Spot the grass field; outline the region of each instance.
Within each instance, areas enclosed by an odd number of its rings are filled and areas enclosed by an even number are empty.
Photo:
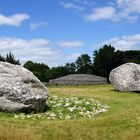
[[[74,86],[68,87],[70,86],[64,87],[48,87],[50,94],[60,96],[68,96],[66,97],[74,96],[90,98],[98,99],[100,101],[112,107],[107,112],[103,113],[96,116],[92,118],[87,118],[71,120],[50,120],[52,121],[44,120],[29,120],[27,119],[23,120],[15,119],[12,114],[6,113],[0,113],[0,140],[140,140],[140,93],[122,93],[114,91],[112,85],[96,85],[92,86],[78,86],[74,87]]]

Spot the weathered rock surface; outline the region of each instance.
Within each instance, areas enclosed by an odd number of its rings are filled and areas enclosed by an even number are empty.
[[[133,63],[128,63],[124,64],[112,70],[110,74],[109,79],[112,84],[117,91],[140,91],[140,65]]]
[[[48,84],[53,85],[86,85],[101,84],[105,84],[107,83],[107,79],[106,78],[94,75],[86,74],[72,74],[70,75],[69,75],[59,78],[51,80],[50,80]]]
[[[36,112],[41,111],[46,108],[46,100],[48,95],[47,90],[47,89],[32,73],[23,67],[22,66],[14,65],[4,62],[0,62],[0,109],[1,111],[16,112],[29,112],[34,111]]]

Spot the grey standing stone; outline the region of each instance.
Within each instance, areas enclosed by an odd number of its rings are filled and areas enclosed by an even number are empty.
[[[0,62],[0,109],[1,111],[14,112],[27,112],[36,111],[34,112],[43,111],[46,107],[46,100],[48,96],[48,92],[46,87],[28,70],[23,67],[18,65],[14,65],[9,63],[4,62]]]
[[[112,70],[110,74],[109,79],[111,83],[117,91],[140,91],[140,66],[139,64],[131,63],[127,63],[125,64],[124,64]]]

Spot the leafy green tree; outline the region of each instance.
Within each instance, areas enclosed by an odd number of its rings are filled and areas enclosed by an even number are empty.
[[[115,52],[115,48],[110,45],[104,45],[102,49],[101,47],[99,50],[94,51],[93,55],[94,57],[93,56],[94,64],[93,62],[94,66],[94,74],[106,77],[108,78],[109,76],[109,74],[112,69],[113,67],[114,69],[113,63],[112,61],[114,60]]]
[[[88,54],[82,54],[82,55],[78,57],[75,63],[76,63],[77,71],[77,73],[92,73],[92,65],[90,57]]]
[[[76,64],[74,63],[66,63],[64,67],[65,67],[65,68],[69,74],[75,74],[76,72]]]
[[[15,64],[20,65],[20,64],[19,60],[16,60],[13,54],[11,52],[7,54],[5,60],[7,62],[12,63],[10,64]]]
[[[106,77],[108,78],[109,76],[110,71],[120,65],[128,62],[132,62],[139,63],[140,65],[140,51],[138,50],[121,51],[115,51],[115,48],[110,45],[104,45],[102,49],[101,47],[99,50],[94,51],[93,57],[94,59],[94,74]]]
[[[0,55],[0,61],[1,61],[5,62],[5,58],[4,57]]]
[[[25,68],[31,71],[34,71],[34,63],[31,61],[27,61],[24,65]]]
[[[77,67],[78,68],[82,66],[89,65],[91,64],[91,60],[89,55],[87,54],[82,54],[82,55],[78,57],[76,61]]]
[[[47,79],[48,80],[58,78],[69,74],[69,73],[65,67],[63,66],[57,66],[59,67],[54,67],[50,69],[47,70],[45,74],[45,76]]]
[[[124,53],[123,62],[127,63],[125,62],[134,62],[140,64],[140,50],[130,50],[129,51],[125,51],[124,50],[123,55]]]
[[[48,65],[41,63],[35,63],[31,61],[27,61],[24,65],[24,67],[31,71],[31,73],[32,71],[34,75],[38,77],[38,80],[39,78],[42,82],[46,82],[47,81],[47,77],[45,77],[45,74],[48,69],[49,69]]]

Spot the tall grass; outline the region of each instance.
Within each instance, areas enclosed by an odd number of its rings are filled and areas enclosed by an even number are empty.
[[[111,85],[96,85],[92,86],[79,86],[73,87],[75,86],[49,87],[49,94],[60,96],[75,96],[98,99],[100,101],[112,107],[110,109],[108,112],[100,114],[93,118],[87,118],[71,120],[47,121],[42,119],[43,120],[22,120],[14,119],[12,115],[7,114],[3,113],[0,114],[0,139],[3,140],[42,140],[119,140],[139,140],[140,138],[140,94],[136,93],[132,93],[116,92]]]

